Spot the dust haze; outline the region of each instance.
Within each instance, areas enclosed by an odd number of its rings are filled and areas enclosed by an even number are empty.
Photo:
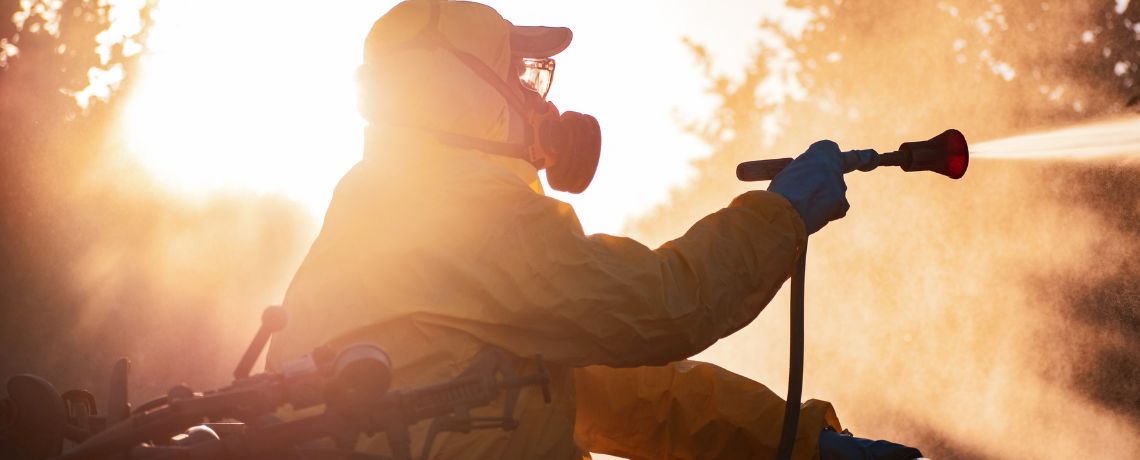
[[[131,390],[136,404],[161,394],[180,381],[202,390],[222,385],[257,326],[262,307],[278,302],[314,224],[299,206],[279,198],[236,194],[191,200],[164,190],[144,175],[118,166],[111,175],[95,174],[50,181],[57,191],[33,190],[51,196],[51,204],[31,204],[20,228],[5,228],[5,243],[20,246],[4,253],[4,320],[0,322],[0,349],[4,350],[0,374],[33,373],[46,377],[61,390],[84,387],[105,396],[112,362],[121,356],[133,360]]]
[[[152,2],[116,10],[121,2],[60,2],[0,2],[0,356],[0,377],[29,372],[46,378],[61,391],[86,387],[104,402],[113,361],[123,356],[132,360],[131,399],[136,404],[163,394],[180,381],[202,391],[225,384],[265,305],[278,301],[316,226],[300,206],[278,197],[236,193],[191,197],[178,194],[145,172],[125,147],[120,109],[137,73],[139,50],[152,20]],[[136,29],[113,33],[115,20],[136,19]],[[122,81],[106,83],[107,75],[127,75]],[[197,135],[194,126],[184,126],[185,132]]]
[[[833,401],[845,425],[855,433],[916,444],[933,458],[1076,458],[1089,454],[1099,458],[1134,458],[1140,451],[1140,410],[1139,297],[1140,256],[1140,149],[1130,155],[1081,160],[976,160],[961,181],[885,170],[849,178],[851,213],[812,238],[808,263],[805,396]],[[781,294],[751,327],[720,343],[700,356],[750,375],[783,394],[787,377],[787,296]]]

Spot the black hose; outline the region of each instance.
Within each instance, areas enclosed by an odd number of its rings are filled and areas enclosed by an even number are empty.
[[[794,446],[800,412],[800,403],[802,391],[803,375],[804,341],[804,281],[806,268],[807,243],[805,239],[803,251],[798,261],[797,267],[791,278],[790,317],[790,351],[788,392],[781,436],[776,458],[780,460],[790,460]]]

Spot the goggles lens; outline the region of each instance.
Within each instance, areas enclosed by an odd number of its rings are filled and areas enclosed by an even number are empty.
[[[555,60],[550,58],[538,59],[525,58],[522,60],[523,66],[519,78],[523,86],[536,92],[545,99],[550,89],[552,83],[555,66]]]

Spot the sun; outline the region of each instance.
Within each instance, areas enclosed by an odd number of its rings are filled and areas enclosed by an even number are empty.
[[[323,213],[337,179],[361,157],[363,122],[356,111],[353,73],[360,60],[361,49],[345,43],[361,43],[374,17],[276,6],[273,2],[163,2],[143,62],[139,81],[129,96],[123,113],[126,147],[154,177],[168,187],[192,196],[230,189],[284,195],[306,206],[315,216]],[[360,4],[356,9],[382,11],[383,6]],[[273,20],[253,20],[271,15]]]

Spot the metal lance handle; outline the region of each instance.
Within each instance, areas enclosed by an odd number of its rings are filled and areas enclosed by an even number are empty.
[[[962,133],[954,129],[950,129],[928,140],[903,143],[897,151],[878,154],[879,166],[897,166],[908,172],[917,171],[932,171],[957,180],[964,175],[968,166],[968,145]],[[792,158],[773,159],[749,161],[738,164],[736,171],[737,178],[742,181],[762,181],[771,180],[791,162]]]
[[[765,181],[773,179],[776,175],[792,162],[793,158],[777,158],[779,159],[757,160],[743,162],[737,165],[736,174],[737,178],[742,181]]]

